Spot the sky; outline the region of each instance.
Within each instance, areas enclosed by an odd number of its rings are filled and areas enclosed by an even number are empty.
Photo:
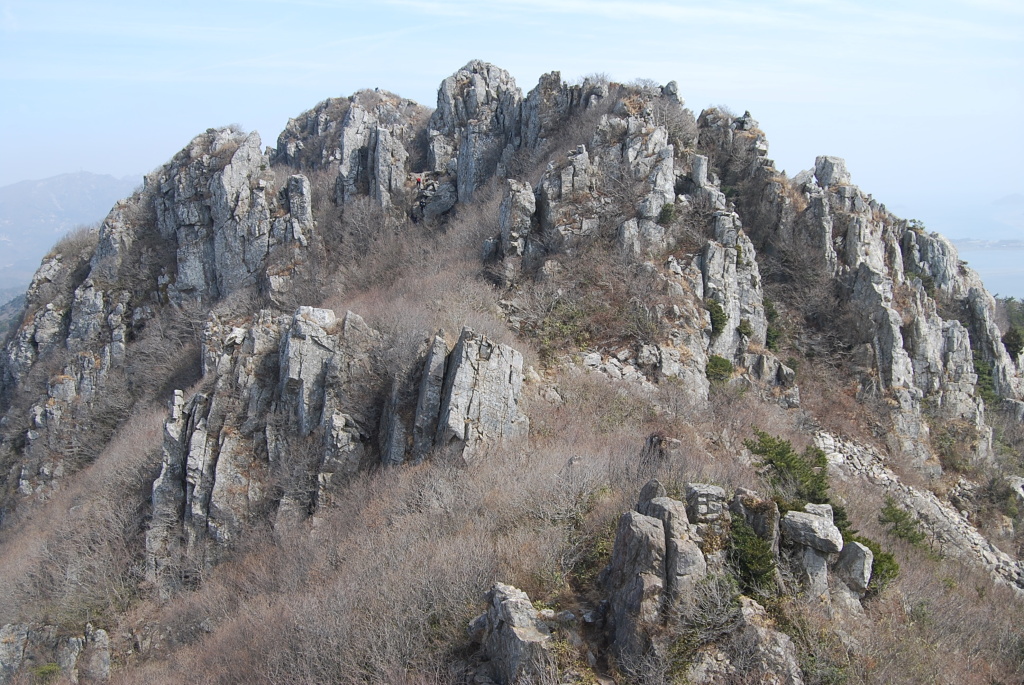
[[[324,99],[378,86],[433,107],[439,82],[472,59],[484,59],[510,71],[525,94],[543,73],[557,70],[569,81],[597,72],[623,82],[639,78],[676,82],[693,111],[722,103],[738,113],[749,110],[766,132],[777,166],[792,175],[812,165],[817,154],[844,156],[855,183],[900,216],[917,219],[952,238],[1024,240],[1024,137],[1019,126],[1024,108],[1024,3],[1019,0],[931,0],[924,2],[857,0],[638,0],[505,0],[501,3],[421,0],[350,1],[346,0],[132,0],[0,0],[0,185],[82,170],[119,176],[151,172],[206,128],[234,123],[259,131],[265,145],[273,145],[287,121]]]

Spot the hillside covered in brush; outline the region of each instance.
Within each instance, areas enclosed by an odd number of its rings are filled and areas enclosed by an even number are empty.
[[[328,99],[290,121],[273,146],[232,127],[202,132],[111,211],[98,230],[77,232],[54,247],[36,273],[0,361],[0,682],[227,683],[1017,683],[1024,677],[1024,517],[1024,377],[1021,332],[945,238],[894,214],[855,185],[842,159],[822,155],[792,179],[776,169],[756,119],[720,107],[691,112],[674,82],[618,84],[596,75],[571,84],[550,73],[525,95],[508,72],[474,60],[441,83],[435,110],[380,90]]]

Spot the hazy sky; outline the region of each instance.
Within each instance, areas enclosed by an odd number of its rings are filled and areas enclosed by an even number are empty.
[[[0,185],[82,169],[120,176],[151,171],[207,127],[238,123],[272,145],[286,121],[325,98],[377,86],[433,106],[439,81],[475,57],[509,69],[525,93],[545,71],[559,70],[567,81],[598,71],[623,82],[642,77],[677,83],[694,112],[714,103],[752,112],[767,134],[776,165],[793,175],[822,154],[845,156],[855,182],[902,216],[918,219],[952,237],[1024,238],[1024,95],[1024,3],[1019,0],[897,1],[764,0],[738,1],[506,0],[498,4],[466,1],[218,0],[161,2],[97,0],[0,0]]]

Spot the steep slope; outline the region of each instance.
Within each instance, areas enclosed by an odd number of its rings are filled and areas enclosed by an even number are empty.
[[[878,538],[878,510],[893,505],[930,536],[937,563],[916,547],[896,548],[904,565],[937,566],[922,588],[958,573],[989,597],[970,614],[1006,636],[957,644],[987,655],[994,680],[1021,675],[1012,656],[1024,641],[995,607],[1017,606],[1024,582],[1012,531],[992,542],[975,525],[1024,494],[998,470],[1019,467],[1024,374],[1001,340],[993,300],[946,240],[897,217],[853,185],[841,159],[819,156],[814,169],[789,179],[775,171],[756,120],[710,108],[694,118],[674,84],[564,83],[552,72],[525,96],[505,70],[474,60],[441,83],[434,112],[382,90],[327,100],[290,122],[274,147],[263,150],[259,134],[219,128],[201,134],[111,211],[98,233],[59,246],[37,271],[0,363],[0,520],[4,631],[0,683],[53,663],[70,678],[175,681],[195,658],[209,681],[477,682],[614,675],[639,682],[681,678],[730,683],[746,670],[766,682],[826,682],[826,664],[858,682],[892,681],[894,674],[858,655],[858,640],[899,639],[879,623],[880,605],[910,586],[869,584],[878,543],[857,536],[846,516]],[[814,621],[841,635],[823,646],[807,636]],[[791,443],[752,442],[756,428],[787,436]],[[871,423],[871,430],[836,437],[842,426]],[[909,655],[902,663],[908,683],[921,676]],[[487,591],[490,608],[463,631]],[[564,610],[537,613],[530,595]]]

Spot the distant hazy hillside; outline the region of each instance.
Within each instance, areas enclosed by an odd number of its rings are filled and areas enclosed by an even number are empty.
[[[962,239],[953,241],[961,258],[980,274],[988,291],[1004,296],[1024,299],[1024,240],[999,240]]]
[[[134,177],[118,178],[84,172],[79,172],[38,180],[24,181],[0,188],[0,302],[6,302],[27,286],[42,257],[59,237],[75,226],[97,222],[103,219],[115,201],[128,195],[141,180]],[[9,296],[4,291],[14,287],[17,291]]]

